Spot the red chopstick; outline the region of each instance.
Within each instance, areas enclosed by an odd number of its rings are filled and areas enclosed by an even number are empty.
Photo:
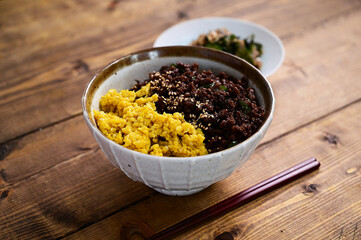
[[[315,158],[311,158],[298,164],[293,167],[282,172],[254,186],[228,198],[196,214],[187,218],[176,224],[166,229],[159,232],[147,239],[150,240],[155,239],[159,240],[163,239],[167,239],[172,236],[183,231],[188,228],[193,227],[198,224],[205,220],[208,220],[214,217],[225,213],[230,210],[255,199],[260,196],[265,194],[298,178],[310,172],[319,168],[320,164]]]

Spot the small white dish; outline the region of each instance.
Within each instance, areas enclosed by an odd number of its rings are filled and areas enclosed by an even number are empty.
[[[206,34],[210,31],[219,28],[225,28],[234,34],[242,38],[248,37],[253,33],[255,36],[255,41],[261,43],[263,46],[263,54],[261,57],[262,63],[261,71],[264,76],[268,77],[274,73],[281,65],[284,59],[285,52],[281,40],[272,32],[263,26],[250,22],[231,18],[217,17],[213,17],[211,18],[203,18],[195,19],[179,23],[169,28],[159,35],[154,43],[153,47],[185,45],[190,45],[193,41],[197,39],[200,34]]]

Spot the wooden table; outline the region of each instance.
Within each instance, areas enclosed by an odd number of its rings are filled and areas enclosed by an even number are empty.
[[[182,233],[177,239],[361,239],[361,44],[361,2],[357,0],[311,0],[303,1],[281,0],[210,1],[202,0],[167,1],[155,0],[115,0],[111,1],[83,0],[14,0],[0,2],[0,201],[0,239],[120,239],[123,232],[135,232],[146,223],[155,233],[314,155],[321,163],[320,169],[228,213]],[[151,47],[157,36],[164,30],[181,21],[206,16],[224,16],[256,22],[275,32],[285,44],[286,56],[282,67],[269,78],[275,93],[276,107],[274,120],[266,136],[246,164],[237,170],[228,178],[195,195],[184,197],[171,197],[160,194],[140,183],[134,182],[109,162],[88,130],[82,116],[80,100],[85,85],[97,71],[113,60],[131,52]],[[139,234],[132,239],[142,239]]]

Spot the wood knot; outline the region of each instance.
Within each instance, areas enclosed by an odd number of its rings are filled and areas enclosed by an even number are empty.
[[[0,196],[0,200],[3,199],[4,199],[8,196],[10,191],[8,190],[6,190],[2,192]]]
[[[320,186],[316,184],[308,184],[310,185],[305,185],[304,188],[306,191],[303,192],[303,194],[308,196],[312,195],[311,196],[315,193],[317,192],[317,188]]]
[[[156,233],[151,229],[149,225],[142,221],[140,222],[128,222],[124,224],[121,228],[120,235],[120,239],[123,240],[127,240],[134,239],[136,236],[141,238],[146,239],[150,237]]]
[[[324,137],[323,135],[323,140],[331,144],[336,145],[337,145],[339,141],[339,137],[333,134],[329,133],[325,133]]]
[[[311,184],[307,185],[305,189],[309,192],[315,192],[317,189],[318,185],[316,184]]]
[[[307,184],[309,185],[305,185],[304,188],[306,191],[306,193],[312,193],[316,192],[318,187],[320,187],[316,184]]]
[[[0,161],[2,161],[3,160],[15,150],[17,149],[18,143],[14,141],[11,142],[0,144]]]
[[[89,71],[89,65],[82,60],[78,59],[80,60],[78,60],[73,63],[72,70],[73,72],[78,74],[86,72],[87,74]]]
[[[108,11],[112,11],[115,10],[116,6],[120,1],[121,0],[112,0],[108,5],[107,9]]]
[[[217,236],[216,236],[215,240],[234,240],[234,237],[232,233],[228,232],[223,232],[223,233]]]
[[[183,11],[178,11],[177,14],[178,19],[182,19],[187,18],[189,17],[187,13]]]

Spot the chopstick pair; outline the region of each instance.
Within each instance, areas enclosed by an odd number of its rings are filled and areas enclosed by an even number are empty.
[[[195,226],[205,220],[208,220],[212,218],[225,213],[229,211],[234,208],[251,201],[262,195],[263,195],[296,179],[310,172],[319,168],[320,164],[315,158],[311,158],[298,164],[293,167],[286,170],[268,179],[257,184],[252,187],[230,197],[198,213],[185,219],[178,223],[174,225],[155,234],[149,238],[146,239],[150,240],[157,239],[157,240],[166,239],[187,229]]]

